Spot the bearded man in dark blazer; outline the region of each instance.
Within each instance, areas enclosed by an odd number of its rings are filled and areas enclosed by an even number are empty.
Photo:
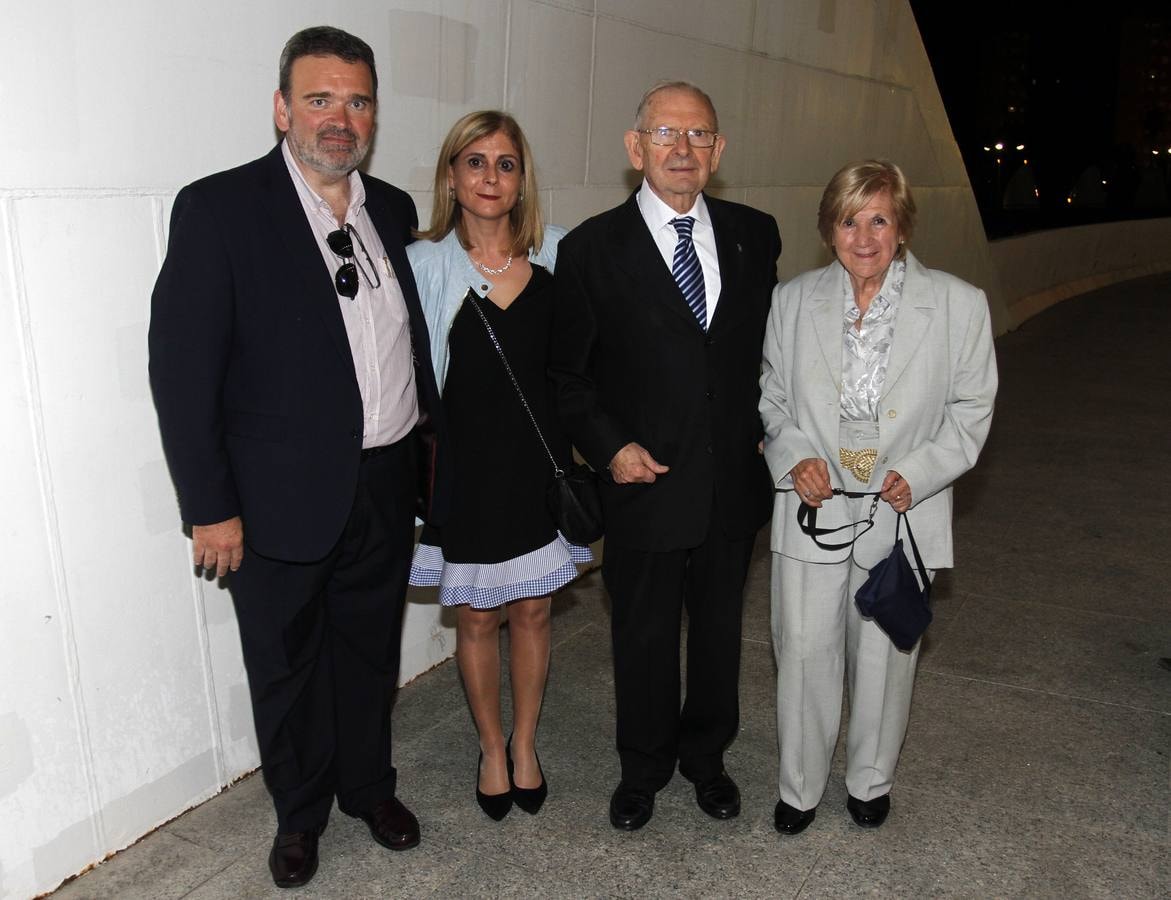
[[[703,190],[726,148],[711,98],[689,82],[666,82],[646,92],[624,141],[631,164],[645,176],[642,186],[621,206],[588,220],[562,240],[556,272],[557,302],[550,364],[561,420],[582,456],[601,473],[606,530],[603,577],[612,602],[612,634],[621,780],[610,801],[610,821],[617,829],[636,830],[652,818],[655,793],[670,781],[676,766],[694,784],[699,808],[717,819],[732,818],[740,811],[739,789],[724,768],[723,753],[737,732],[742,595],[755,535],[770,515],[772,486],[759,449],[763,431],[757,408],[762,341],[781,243],[775,219],[757,209],[705,196]],[[688,615],[686,697],[680,709],[679,628],[684,607]]]
[[[268,865],[277,886],[306,884],[317,869],[318,843],[335,797],[342,812],[365,820],[375,840],[396,851],[419,843],[419,822],[396,797],[396,772],[391,763],[390,712],[398,672],[402,616],[420,493],[431,517],[443,518],[443,477],[420,490],[417,427],[422,418],[442,434],[441,408],[431,368],[426,327],[404,248],[418,220],[407,193],[355,170],[369,150],[375,125],[377,77],[373,53],[365,42],[336,28],[316,27],[294,34],[283,51],[273,118],[284,139],[263,158],[186,186],[175,199],[167,254],[152,297],[150,373],[163,442],[185,523],[191,526],[196,567],[226,578],[237,613],[265,782],[273,797],[278,827]]]

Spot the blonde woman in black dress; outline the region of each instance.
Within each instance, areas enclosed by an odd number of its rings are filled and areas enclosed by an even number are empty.
[[[576,564],[591,560],[588,548],[571,545],[558,532],[546,508],[545,493],[552,477],[552,464],[484,325],[487,319],[550,448],[559,461],[569,461],[569,446],[557,430],[546,386],[547,347],[552,315],[552,270],[562,229],[542,226],[530,149],[516,121],[500,111],[481,111],[462,116],[449,132],[438,158],[431,225],[408,250],[431,335],[432,360],[444,402],[455,463],[453,503],[449,521],[440,529],[425,527],[412,569],[411,584],[439,586],[441,604],[457,608],[457,659],[482,750],[476,772],[476,800],[487,815],[501,820],[515,804],[531,814],[539,811],[548,790],[536,751],[535,736],[548,668],[550,637],[550,595],[577,575]],[[513,721],[511,738],[506,738],[501,715],[500,629],[506,611],[509,626]]]

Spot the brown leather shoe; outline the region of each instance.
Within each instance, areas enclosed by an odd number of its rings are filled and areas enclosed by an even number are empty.
[[[318,846],[319,830],[285,834],[277,833],[269,856],[268,863],[275,885],[282,888],[298,887],[306,884],[312,879],[318,868]]]
[[[397,798],[393,797],[378,804],[372,810],[358,815],[368,826],[372,836],[377,843],[392,850],[405,850],[417,846],[420,841],[420,831],[417,819]]]

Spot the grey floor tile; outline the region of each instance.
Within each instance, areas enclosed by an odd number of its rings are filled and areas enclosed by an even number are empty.
[[[907,738],[899,765],[896,792],[903,783],[915,790],[939,791],[958,802],[998,805],[1010,813],[1043,815],[1061,829],[1076,829],[1087,823],[1118,822],[1152,838],[1168,839],[1168,751],[1171,747],[1171,716],[923,671],[918,676]]]
[[[922,663],[932,671],[1019,686],[1071,697],[1084,698],[1171,714],[1171,677],[1156,664],[1160,656],[1171,655],[1171,619],[1158,624],[1099,613],[1042,604],[1016,603],[983,597],[970,599],[961,618],[949,624],[946,641]]]
[[[1135,618],[1150,622],[1163,622],[1171,618],[1171,599],[1165,571],[1150,558],[1136,559],[1119,553],[1107,554],[1069,552],[1059,547],[1039,547],[1008,537],[995,546],[973,546],[965,549],[962,564],[954,573],[956,587],[970,594],[1001,600],[1033,602]]]
[[[338,822],[335,816],[320,843],[320,865],[317,875],[310,884],[291,893],[273,886],[267,867],[267,846],[240,858],[236,863],[205,882],[186,896],[192,900],[220,900],[224,898],[284,898],[321,898],[354,900],[425,897],[463,864],[461,854],[426,839],[416,849],[400,852],[389,851],[373,842],[363,824],[348,819]]]
[[[53,896],[62,900],[161,900],[186,896],[191,890],[231,865],[235,855],[194,844],[175,835],[160,831],[151,834],[133,846],[117,854],[88,873],[57,890]]]
[[[241,846],[271,842],[276,830],[276,818],[270,797],[260,773],[256,772],[244,778],[215,797],[168,824],[162,830],[197,845],[226,853],[238,852]]]
[[[890,818],[881,830],[865,831],[850,823],[843,809],[829,830],[829,844],[820,853],[800,897],[894,897],[1107,898],[1154,898],[1166,895],[1165,845],[1123,827],[1055,828],[1051,821],[1026,811],[1007,814],[997,806],[978,803],[955,804],[954,799],[915,790],[900,790],[893,804]],[[820,813],[811,830],[829,817]]]

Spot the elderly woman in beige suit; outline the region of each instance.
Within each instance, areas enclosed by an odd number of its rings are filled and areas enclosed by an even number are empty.
[[[780,799],[775,810],[775,827],[783,834],[799,834],[813,819],[827,782],[839,728],[843,681],[849,681],[850,707],[846,766],[847,808],[858,826],[879,827],[888,815],[894,773],[906,729],[918,648],[900,652],[876,623],[862,617],[852,599],[873,565],[891,552],[898,513],[906,512],[928,572],[952,565],[951,483],[974,464],[990,425],[997,378],[987,302],[982,291],[948,274],[924,268],[905,248],[914,228],[915,205],[904,175],[893,163],[872,160],[845,167],[830,180],[819,207],[818,228],[836,261],[775,288],[765,341],[760,408],[766,430],[765,454],[777,491],[772,528],[772,633],[778,668],[778,727],[780,746]],[[802,502],[818,509],[818,528],[834,528],[865,520],[873,497],[846,497],[841,492],[879,492],[875,526],[844,550],[824,550],[797,526],[797,512]],[[850,540],[849,528],[832,539]]]

